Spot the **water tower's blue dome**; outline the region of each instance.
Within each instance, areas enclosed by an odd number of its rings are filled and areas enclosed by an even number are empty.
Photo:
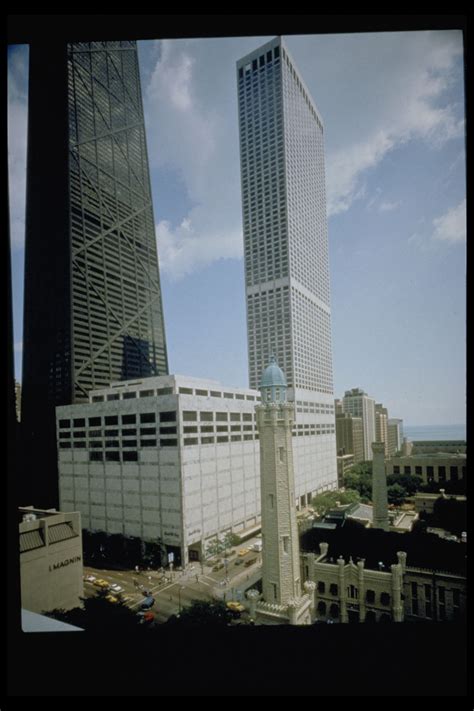
[[[270,363],[264,372],[260,384],[260,388],[275,387],[287,387],[287,383],[286,378],[283,372],[276,362],[275,356],[271,356]]]

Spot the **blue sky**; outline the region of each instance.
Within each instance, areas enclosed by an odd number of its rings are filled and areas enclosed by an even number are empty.
[[[464,108],[462,34],[456,30],[423,32],[290,36],[284,39],[324,119],[329,226],[334,380],[336,398],[350,387],[361,387],[409,425],[461,423],[465,421],[465,310],[466,252]],[[139,42],[139,53],[170,368],[171,372],[213,378],[231,386],[248,385],[235,62],[270,37]],[[9,50],[9,141],[16,376],[21,379],[23,261],[27,93],[27,48],[18,45]]]

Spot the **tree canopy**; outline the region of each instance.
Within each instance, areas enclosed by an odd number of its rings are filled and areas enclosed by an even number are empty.
[[[371,501],[372,493],[372,462],[368,461],[369,462],[362,462],[351,467],[344,476],[344,484],[345,488],[357,491],[360,497],[360,500],[364,503]]]
[[[83,606],[69,610],[57,609],[43,613],[48,616],[92,632],[127,631],[138,628],[140,620],[136,613],[134,612],[122,602],[113,603],[106,599],[106,593],[99,591],[95,597],[82,598]]]
[[[324,492],[312,498],[311,504],[317,512],[319,516],[324,516],[327,512],[329,510],[335,507],[337,503],[344,505],[359,502],[360,498],[359,493],[353,489],[349,489],[345,491],[340,490]]]
[[[191,604],[183,609],[180,614],[169,618],[167,624],[214,626],[227,626],[233,619],[233,614],[222,601],[211,601],[193,600]]]

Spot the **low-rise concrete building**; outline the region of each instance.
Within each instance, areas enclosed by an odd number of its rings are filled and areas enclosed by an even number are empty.
[[[413,454],[437,454],[442,452],[445,453],[454,453],[465,454],[467,449],[467,444],[465,440],[419,441],[413,441]]]
[[[58,442],[60,505],[62,510],[80,510],[85,529],[139,538],[143,541],[163,546],[175,555],[175,565],[187,565],[188,561],[201,559],[210,540],[217,535],[232,532],[239,534],[259,528],[260,520],[259,434],[256,428],[255,407],[261,398],[258,390],[228,388],[215,381],[174,375],[113,383],[110,387],[89,392],[89,403],[57,407],[56,413]],[[296,508],[303,507],[316,493],[335,488],[334,467],[330,460],[334,437],[334,425],[327,424],[330,417],[325,408],[313,416],[314,424],[295,424],[292,431],[294,459]]]
[[[83,593],[83,567],[81,521],[80,514],[76,512],[58,512],[54,510],[38,510],[29,505],[20,509],[19,537],[21,592],[22,608],[31,612],[41,613],[57,609],[70,609],[80,606]]]
[[[466,455],[459,453],[447,453],[417,454],[413,453],[408,456],[394,456],[386,461],[386,470],[387,476],[394,474],[415,474],[421,476],[424,484],[439,483],[442,487],[442,484],[449,481],[453,482],[465,479],[466,473]]]

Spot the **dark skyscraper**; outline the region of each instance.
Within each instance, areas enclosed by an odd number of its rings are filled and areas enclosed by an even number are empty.
[[[54,406],[87,400],[89,389],[108,385],[111,381],[167,374],[168,367],[139,70],[136,41],[63,44],[48,43],[30,46],[27,201],[22,422],[27,459],[24,475],[30,484],[25,504],[56,505],[57,483]]]

